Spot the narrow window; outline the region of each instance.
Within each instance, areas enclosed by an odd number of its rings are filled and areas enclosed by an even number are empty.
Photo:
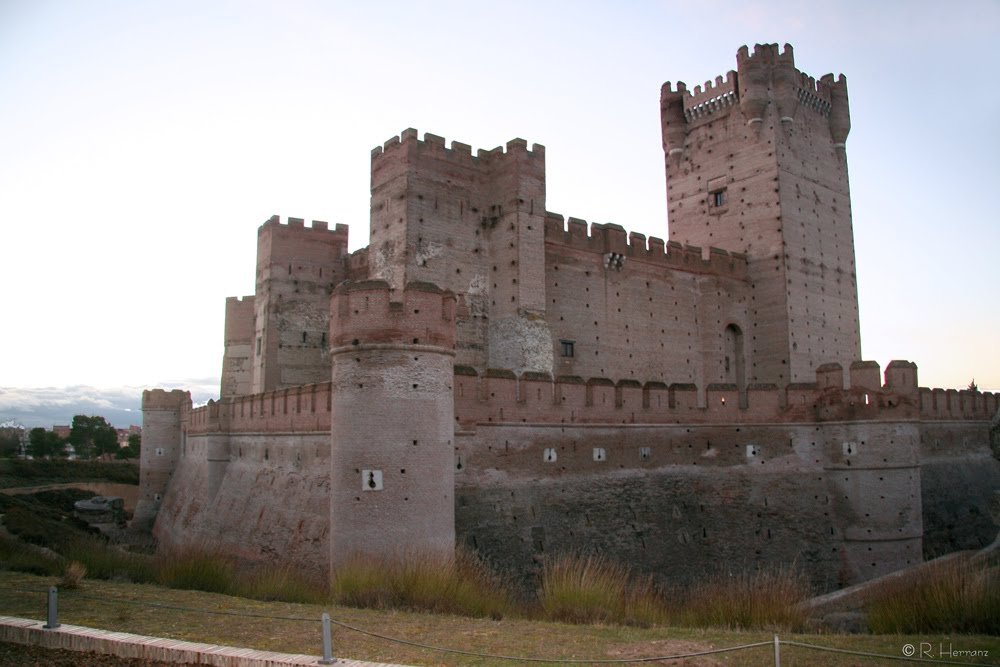
[[[574,357],[574,347],[575,341],[569,340],[561,340],[561,357]]]
[[[261,351],[261,338],[257,336],[256,343],[256,355],[260,357]]]
[[[303,331],[302,334],[302,343],[306,343],[307,341],[307,332]]]
[[[713,206],[717,208],[723,206],[725,202],[725,190],[720,190],[715,192],[711,193]]]

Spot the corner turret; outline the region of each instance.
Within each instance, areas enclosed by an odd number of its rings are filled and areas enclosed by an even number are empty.
[[[132,523],[133,529],[144,530],[151,529],[182,449],[185,435],[185,426],[192,407],[190,391],[153,389],[144,391],[142,397],[143,424],[142,429],[142,446],[140,456],[140,485],[139,496]]]
[[[372,281],[340,284],[331,298],[331,480],[330,531],[331,567],[335,568],[356,556],[399,556],[416,553],[450,558],[454,551],[454,395],[455,295],[428,283],[411,283],[401,290],[392,290],[386,281]]]

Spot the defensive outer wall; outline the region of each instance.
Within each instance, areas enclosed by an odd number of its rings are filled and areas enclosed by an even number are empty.
[[[490,151],[409,129],[372,151],[370,245],[349,255],[347,226],[273,216],[259,228],[254,295],[227,299],[220,400],[194,409],[187,392],[146,391],[138,526],[151,526],[165,548],[212,545],[249,560],[279,561],[322,572],[355,554],[450,553],[456,543],[477,551],[531,585],[543,559],[551,554],[597,551],[674,583],[710,572],[796,563],[822,591],[861,581],[949,551],[984,546],[997,534],[986,509],[1000,482],[1000,462],[990,453],[991,422],[999,419],[996,394],[919,388],[915,363],[894,360],[884,369],[862,358],[845,141],[850,129],[846,78],[813,78],[795,68],[791,46],[761,45],[737,52],[737,69],[690,91],[682,82],[664,84],[659,98],[671,233],[667,241],[546,211],[544,147],[518,138]]]
[[[194,409],[185,393],[147,392],[144,405],[181,434],[176,452],[144,447],[143,470],[158,459],[175,462],[171,479],[143,475],[143,501],[159,508],[155,535],[171,547],[214,545],[248,560],[278,560],[321,572],[329,566],[332,551],[390,552],[423,546],[438,550],[451,538],[519,575],[528,587],[546,554],[598,551],[670,581],[689,580],[708,572],[795,562],[820,590],[829,590],[877,576],[944,552],[987,545],[997,532],[987,516],[991,494],[1000,484],[1000,466],[989,449],[990,418],[998,411],[998,396],[989,393],[917,388],[915,365],[896,361],[887,367],[883,384],[878,364],[861,361],[848,370],[848,390],[839,364],[821,368],[815,383],[751,388],[743,396],[732,386],[708,386],[701,401],[696,386],[544,376],[492,370],[481,376],[461,365],[446,379],[441,365],[402,375],[399,381],[429,383],[430,398],[409,397],[417,411],[369,412],[370,419],[357,419],[361,409],[354,404],[347,429],[332,424],[339,407],[330,382],[225,400]],[[350,345],[339,355],[350,368],[358,351],[389,356],[380,362],[404,370],[398,357],[412,353],[450,356],[437,345],[411,342],[408,350],[385,343]],[[427,435],[389,438],[396,447],[364,454],[349,442],[378,449],[381,438],[356,436],[402,413]],[[402,525],[419,524],[421,531],[387,536],[379,527],[394,516]],[[381,492],[364,493],[362,469],[379,469]],[[454,409],[454,442],[439,426]],[[389,380],[370,395],[375,403],[395,385]],[[339,383],[360,379],[349,370],[335,373]],[[439,400],[444,384],[451,385],[451,402]],[[345,534],[339,526],[343,520],[354,524]],[[331,470],[343,477],[331,486]]]

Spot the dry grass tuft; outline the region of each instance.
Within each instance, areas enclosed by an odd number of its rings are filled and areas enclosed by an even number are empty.
[[[644,626],[663,624],[668,621],[668,612],[650,577],[632,576],[627,567],[600,556],[565,556],[547,561],[544,566],[539,598],[542,617],[547,620],[575,623],[609,623]]]
[[[329,599],[328,587],[321,579],[309,577],[291,566],[277,564],[273,565],[262,565],[240,570],[233,594],[248,598],[265,601],[278,601],[311,604],[322,604]]]
[[[65,568],[59,582],[60,587],[68,589],[75,589],[79,588],[81,582],[86,575],[87,571],[86,566],[78,561],[71,561]]]
[[[235,568],[229,560],[217,551],[198,549],[187,549],[173,552],[166,552],[157,557],[155,581],[170,588],[197,590],[218,593],[231,593],[235,589],[236,579]]]
[[[1000,634],[1000,566],[994,563],[961,559],[923,569],[916,576],[885,583],[873,592],[866,607],[869,626],[873,632],[885,634],[946,632]]]
[[[806,579],[791,567],[728,575],[716,575],[680,594],[682,600],[677,621],[684,625],[695,627],[713,627],[735,629],[797,630],[805,627],[807,614],[798,606],[810,596],[810,589]]]
[[[334,603],[357,607],[381,609],[406,609],[458,614],[475,617],[490,617],[498,619],[511,614],[516,608],[508,586],[480,558],[460,550],[453,559],[423,554],[411,554],[398,558],[375,558],[359,556],[351,559],[335,571],[331,583],[331,596]]]

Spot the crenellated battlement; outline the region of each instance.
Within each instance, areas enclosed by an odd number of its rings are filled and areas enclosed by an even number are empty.
[[[766,107],[772,100],[777,103],[779,116],[784,121],[791,121],[795,105],[811,109],[828,119],[838,105],[844,108],[831,123],[837,142],[842,144],[847,132],[841,127],[846,124],[849,130],[849,122],[846,118],[846,78],[842,74],[835,80],[832,74],[827,74],[818,80],[794,68],[794,49],[786,43],[782,50],[778,44],[756,44],[751,52],[746,45],[737,51],[737,71],[732,71],[690,91],[684,82],[677,82],[676,89],[668,80],[661,89],[661,111],[665,148],[674,152],[682,147],[685,126],[729,110],[738,104],[748,121],[761,122]]]
[[[697,86],[682,98],[685,118],[690,122],[698,118],[730,108],[737,103],[737,78],[736,71],[727,72],[725,80],[719,75],[714,82],[710,81],[705,82],[704,87]],[[683,82],[679,82],[678,87],[684,86]]]
[[[585,378],[527,371],[520,375],[505,369],[488,369],[481,375],[469,366],[454,367],[455,416],[466,429],[480,423],[673,424],[820,423],[834,421],[989,421],[1000,406],[998,393],[920,387],[915,397],[905,386],[870,387],[870,377],[856,374],[847,389],[835,382],[844,378],[839,364],[826,364],[818,369],[816,383],[791,383],[781,388],[772,384],[750,384],[744,401],[735,384],[711,383],[703,391],[693,383],[640,382],[633,379]],[[330,429],[331,383],[326,382],[213,401],[190,411],[186,429],[189,435],[211,433],[292,433],[323,432]],[[143,409],[176,409],[190,400],[188,392],[156,390],[144,391]],[[855,365],[856,371],[879,371],[875,361]]]
[[[741,46],[737,52],[737,64],[741,71],[744,67],[785,65],[794,67],[794,51],[792,46],[786,43],[782,50],[777,43],[755,44],[751,54],[747,45]]]
[[[483,167],[501,161],[511,159],[544,159],[544,146],[534,143],[529,151],[527,140],[515,138],[508,141],[505,146],[499,146],[489,150],[479,149],[473,154],[471,145],[456,141],[451,142],[450,147],[446,146],[446,138],[425,131],[423,140],[418,139],[418,130],[409,128],[384,142],[383,146],[376,146],[371,152],[373,166],[380,160],[397,155],[400,151],[414,150],[420,153],[429,153],[440,159],[448,160],[459,164]]]
[[[357,282],[346,281],[337,287],[331,298],[330,339],[332,348],[389,343],[438,346],[453,350],[455,342],[455,295],[430,283],[410,282],[402,291],[394,290],[384,280],[369,280]]]
[[[714,247],[705,248],[664,240],[634,232],[629,233],[622,227],[616,224],[589,223],[584,220],[572,217],[565,219],[559,214],[547,212],[545,222],[545,242],[601,255],[613,254],[629,261],[638,261],[699,273],[710,273],[741,278],[746,278],[747,259],[745,254]]]
[[[1000,394],[978,391],[920,387],[918,391],[921,420],[988,420],[995,416],[1000,408]]]
[[[261,225],[258,230],[258,235],[263,234],[267,230],[279,229],[283,231],[301,230],[306,233],[315,232],[319,232],[330,233],[343,236],[346,242],[349,231],[349,226],[345,224],[337,223],[333,229],[329,229],[329,223],[325,221],[313,220],[307,228],[304,219],[290,216],[286,218],[285,222],[282,222],[280,216],[273,215]]]
[[[520,375],[492,368],[481,376],[469,367],[456,368],[455,384],[456,418],[468,429],[479,423],[667,424],[820,423],[838,421],[916,421],[929,418],[988,421],[997,409],[1000,396],[987,393],[920,389],[919,400],[904,387],[872,386],[868,371],[879,372],[876,361],[856,364],[848,387],[829,382],[844,377],[839,364],[829,364],[817,369],[817,382],[791,383],[782,388],[772,384],[750,385],[743,396],[735,384],[711,383],[703,391],[693,383],[646,382],[565,376],[552,379],[547,374],[527,373]]]
[[[291,433],[328,432],[330,428],[330,413],[331,387],[329,382],[325,382],[212,401],[191,411],[187,429],[189,435],[212,433]]]
[[[167,390],[156,388],[158,389],[144,390],[142,396],[141,408],[143,411],[152,410],[161,410],[178,411],[191,406],[191,392],[178,389],[167,391]]]

